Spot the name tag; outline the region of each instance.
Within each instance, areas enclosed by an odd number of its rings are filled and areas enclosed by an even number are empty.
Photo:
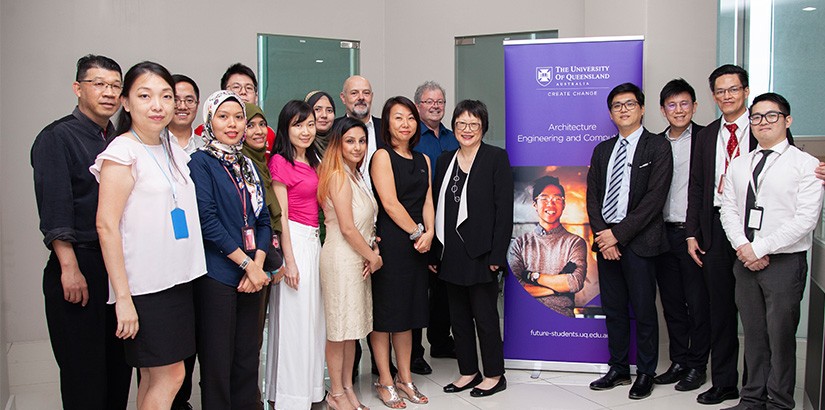
[[[764,208],[756,206],[749,209],[746,217],[747,222],[747,226],[749,229],[760,230],[761,228]]]
[[[188,238],[189,236],[188,228],[186,220],[185,211],[179,208],[176,208],[171,211],[171,217],[175,239],[178,240]]]
[[[242,228],[242,235],[244,246],[244,250],[248,252],[256,250],[255,232],[254,228],[250,226],[246,226]]]

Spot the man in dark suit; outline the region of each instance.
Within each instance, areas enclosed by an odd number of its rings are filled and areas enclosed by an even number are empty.
[[[710,346],[712,387],[698,396],[697,401],[703,404],[718,404],[725,400],[739,398],[737,365],[739,351],[737,310],[734,298],[735,281],[733,273],[733,266],[736,256],[723,230],[720,220],[720,211],[723,187],[722,179],[731,160],[741,154],[747,154],[758,145],[751,133],[746,105],[749,92],[748,83],[748,73],[740,67],[733,65],[723,65],[713,71],[709,78],[710,87],[722,115],[697,134],[697,139],[693,154],[688,192],[688,203],[686,224],[687,246],[689,254],[698,266],[702,267],[709,294],[710,308]]]
[[[674,79],[665,85],[660,94],[660,108],[669,125],[661,135],[671,145],[674,165],[673,176],[663,214],[670,250],[657,258],[657,280],[669,338],[670,369],[654,379],[656,384],[676,384],[675,389],[681,391],[697,390],[706,380],[706,370],[710,345],[709,310],[708,293],[701,268],[694,263],[687,251],[685,223],[686,217],[691,154],[697,140],[696,136],[703,128],[692,121],[697,106],[694,88],[683,79]]]
[[[617,136],[597,145],[594,150],[587,178],[587,208],[590,224],[595,234],[593,249],[597,254],[602,306],[606,315],[610,370],[606,375],[590,384],[592,390],[605,390],[630,383],[629,368],[630,324],[629,303],[635,311],[637,351],[637,377],[629,393],[630,399],[641,399],[649,396],[652,390],[658,356],[658,317],[655,303],[656,295],[655,257],[669,250],[662,212],[669,188],[673,170],[673,160],[669,143],[664,139],[647,131],[641,125],[644,112],[644,93],[633,83],[625,83],[616,87],[609,93],[607,101],[611,118],[619,130]]]

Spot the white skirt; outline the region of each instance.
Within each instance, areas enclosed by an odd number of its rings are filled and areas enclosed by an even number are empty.
[[[293,253],[299,274],[299,285],[297,291],[289,287],[282,281],[272,289],[269,306],[268,343],[265,393],[267,401],[274,401],[275,408],[286,410],[309,409],[313,402],[321,402],[324,397],[325,344],[326,340],[323,301],[320,288],[319,259],[320,255],[320,243],[317,228],[290,221],[288,223]]]

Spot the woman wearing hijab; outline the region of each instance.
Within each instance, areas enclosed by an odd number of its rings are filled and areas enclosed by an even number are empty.
[[[327,93],[323,91],[311,91],[307,96],[305,100],[312,108],[315,116],[316,124],[316,136],[313,144],[320,157],[323,158],[324,154],[329,143],[330,136],[335,120],[335,106],[333,98]]]
[[[258,383],[259,349],[257,345],[262,294],[261,289],[271,281],[262,268],[271,239],[269,211],[265,205],[265,190],[253,161],[241,154],[242,142],[247,122],[244,105],[240,97],[231,91],[222,90],[210,95],[203,107],[205,146],[193,154],[189,165],[196,190],[207,265],[207,274],[195,282],[195,301],[197,312],[197,335],[203,409],[261,409],[262,405]]]
[[[125,75],[121,98],[124,110],[120,117],[119,134],[99,156],[90,170],[100,182],[100,195],[96,222],[102,251],[111,286],[109,303],[115,303],[118,326],[116,337],[123,338],[127,364],[138,368],[143,380],[138,386],[137,404],[140,409],[169,409],[184,377],[183,359],[195,354],[195,316],[192,281],[206,272],[194,183],[189,177],[188,156],[177,143],[170,143],[168,128],[174,112],[174,87],[172,77],[164,67],[152,62],[143,62],[132,67]]]
[[[317,195],[319,158],[313,145],[315,134],[315,118],[312,109],[305,101],[292,100],[285,105],[279,115],[274,151],[269,164],[275,195],[282,211],[282,248],[284,256],[284,282],[273,290],[270,303],[276,308],[270,310],[268,335],[269,347],[267,358],[267,399],[274,402],[275,409],[310,409],[312,402],[320,402],[324,396],[324,361],[325,331],[324,312],[320,288],[319,265],[320,250]]]

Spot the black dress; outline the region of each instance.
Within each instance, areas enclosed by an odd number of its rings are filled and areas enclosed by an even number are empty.
[[[407,232],[398,227],[387,213],[377,192],[374,192],[379,206],[376,234],[381,238],[379,245],[384,264],[381,269],[372,274],[373,316],[373,330],[381,332],[401,332],[412,329],[428,327],[428,281],[427,256],[415,250]],[[394,150],[382,148],[389,153],[394,179],[397,198],[410,216],[417,223],[423,223],[422,213],[429,185],[429,168],[422,153],[412,152],[413,158],[407,159],[397,154]]]

